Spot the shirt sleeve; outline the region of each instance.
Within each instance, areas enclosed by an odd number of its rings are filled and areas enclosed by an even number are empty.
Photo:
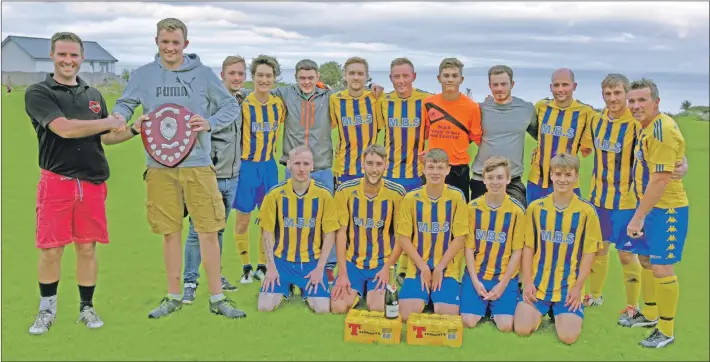
[[[518,250],[522,249],[524,245],[527,228],[526,229],[527,220],[526,215],[522,212],[516,213],[516,215],[512,238],[512,250]]]
[[[325,206],[323,211],[322,224],[322,231],[325,233],[334,232],[340,228],[340,224],[338,220],[338,212],[336,203],[333,197],[328,193],[325,198]]]
[[[262,228],[267,231],[271,232],[275,232],[275,227],[277,207],[277,198],[276,193],[272,191],[273,192],[268,193],[265,197],[260,208],[259,215],[259,223]]]
[[[333,129],[337,128],[337,116],[335,108],[336,103],[335,100],[335,96],[336,95],[332,94],[329,97],[329,108],[330,112],[331,128]]]
[[[335,196],[335,202],[337,207],[338,213],[338,221],[341,226],[347,226],[349,222],[350,216],[349,207],[349,203],[347,197],[346,192],[341,190],[337,190]]]
[[[530,122],[527,128],[527,132],[533,139],[537,140],[538,138],[539,122],[537,112],[537,107],[533,106],[532,113],[530,120]]]
[[[583,253],[594,253],[603,245],[603,241],[600,224],[599,218],[596,210],[590,207],[590,209],[587,213],[586,223],[585,227],[586,235],[586,240],[584,240],[584,246]]]
[[[674,171],[678,153],[678,144],[675,133],[673,128],[663,126],[662,122],[657,121],[650,127],[654,127],[652,137],[649,137],[648,144],[648,159],[652,166],[650,169],[651,172],[672,172]]]
[[[58,118],[65,117],[54,98],[51,94],[50,91],[42,87],[36,86],[32,86],[25,92],[25,106],[28,116],[38,122],[42,127],[47,128],[51,122]]]
[[[538,235],[535,235],[534,226],[534,221],[535,207],[530,207],[526,210],[525,221],[525,231],[526,229],[525,235],[524,246],[534,249],[535,245],[535,239]]]
[[[595,114],[591,116],[591,121],[587,123],[584,128],[581,140],[581,146],[584,148],[594,149],[593,137],[592,130],[598,122],[601,122],[601,116]]]
[[[456,204],[456,209],[452,219],[452,234],[454,238],[461,236],[465,236],[469,234],[469,228],[468,207],[466,203],[462,194],[458,194],[455,200]]]
[[[469,205],[467,208],[468,220],[469,228],[469,232],[467,236],[465,244],[465,248],[472,249],[475,251],[475,231],[476,219],[475,215],[476,215],[474,207]]]
[[[397,213],[396,226],[397,234],[404,235],[402,236],[412,237],[413,233],[412,210],[411,212],[412,203],[412,199],[405,197],[401,202],[399,212]]]
[[[480,145],[482,138],[481,112],[480,104],[473,102],[473,108],[471,118],[471,123],[469,126],[469,137],[476,145]]]

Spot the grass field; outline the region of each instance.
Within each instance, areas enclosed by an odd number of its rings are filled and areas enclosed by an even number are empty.
[[[301,303],[289,302],[272,314],[257,313],[256,308],[258,284],[242,286],[230,296],[249,314],[245,320],[227,320],[209,313],[206,280],[202,271],[196,303],[165,319],[149,320],[147,314],[167,292],[160,237],[150,232],[145,215],[144,156],[140,139],[106,148],[111,170],[107,207],[111,244],[99,247],[99,280],[95,297],[96,309],[105,322],[104,328],[92,331],[77,323],[79,297],[75,276],[75,253],[68,248],[64,255],[59,291],[57,321],[48,334],[39,338],[27,334],[38,306],[37,267],[38,250],[34,247],[36,186],[39,175],[36,136],[25,113],[22,92],[13,92],[12,96],[2,98],[2,358],[6,360],[451,360],[708,360],[709,321],[708,242],[708,123],[678,119],[686,140],[690,171],[685,182],[691,202],[690,229],[681,265],[677,269],[681,288],[676,327],[676,344],[662,350],[644,350],[636,344],[648,331],[644,329],[625,329],[615,325],[624,300],[619,263],[613,250],[603,306],[587,310],[581,337],[574,346],[566,346],[556,341],[553,325],[547,324],[530,338],[498,333],[490,323],[465,332],[463,348],[457,349],[400,345],[394,346],[348,344],[343,342],[344,316],[331,315],[315,316]],[[234,217],[232,213],[227,227],[223,259],[224,273],[232,282],[238,283],[241,267],[232,236]],[[583,162],[582,189],[586,196],[591,169],[591,158]],[[106,95],[108,104],[112,106],[117,95],[112,92]],[[528,138],[527,156],[533,146],[532,139]]]

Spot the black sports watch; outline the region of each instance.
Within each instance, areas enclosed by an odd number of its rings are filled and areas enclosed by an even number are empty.
[[[139,135],[140,133],[140,132],[136,130],[133,126],[134,125],[133,123],[130,127],[130,129],[133,135]]]

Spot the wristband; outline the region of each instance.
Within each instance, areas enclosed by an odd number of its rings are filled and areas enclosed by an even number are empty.
[[[133,123],[130,127],[130,129],[133,135],[139,135],[140,133],[140,132],[136,130],[133,126]]]

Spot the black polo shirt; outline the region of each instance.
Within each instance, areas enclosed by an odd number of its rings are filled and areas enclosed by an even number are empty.
[[[49,128],[49,124],[54,120],[60,117],[75,120],[95,120],[108,117],[108,111],[104,98],[96,88],[91,87],[77,76],[78,86],[68,86],[57,83],[53,78],[53,73],[49,73],[44,81],[32,85],[26,90],[25,97],[26,112],[30,118],[37,135],[39,147],[39,167],[54,173],[69,177],[96,182],[103,182],[109,178],[109,168],[99,134],[81,138],[63,138],[56,134]]]

